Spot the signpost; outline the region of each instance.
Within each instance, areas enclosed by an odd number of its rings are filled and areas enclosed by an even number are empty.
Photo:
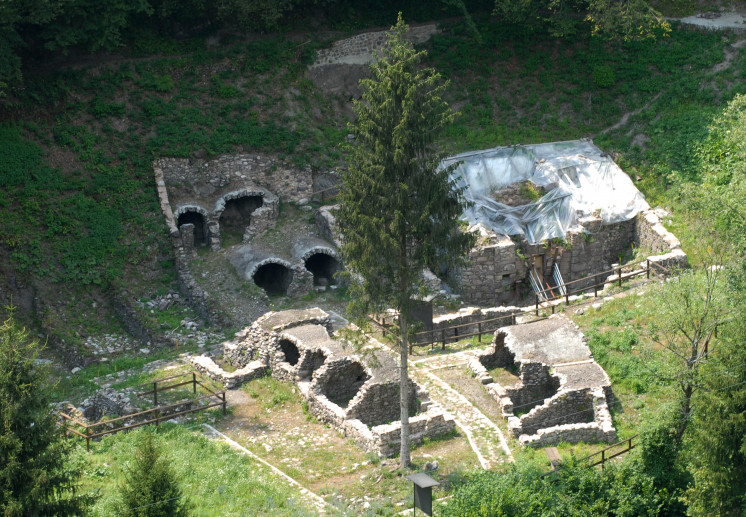
[[[440,485],[439,483],[425,473],[416,473],[406,477],[413,482],[414,488],[414,513],[416,516],[416,509],[419,508],[428,516],[432,516],[432,487]]]

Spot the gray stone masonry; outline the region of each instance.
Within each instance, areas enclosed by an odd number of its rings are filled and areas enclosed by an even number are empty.
[[[372,54],[373,50],[381,50],[385,44],[387,31],[378,31],[359,34],[345,39],[335,41],[331,48],[318,51],[316,62],[308,67],[313,68],[335,64],[365,64],[372,63],[374,59]],[[417,44],[427,41],[433,34],[438,32],[436,24],[411,26],[406,36],[407,40]]]
[[[224,344],[224,357],[239,369],[233,375],[217,372],[226,381],[238,383],[240,375],[269,370],[275,379],[295,383],[313,415],[320,421],[337,427],[367,451],[384,456],[392,455],[398,450],[399,404],[398,366],[391,353],[379,345],[372,344],[367,354],[357,354],[348,349],[348,344],[331,338],[328,333],[331,323],[328,314],[318,308],[266,313],[249,327],[236,334],[235,339]],[[455,421],[430,400],[426,391],[410,379],[409,388],[409,405],[413,414],[411,421],[413,443],[420,443],[425,438],[449,432],[455,427]],[[212,360],[200,359],[196,361],[202,371],[208,372],[212,367]]]
[[[573,443],[580,441],[616,441],[616,436],[608,406],[612,398],[610,380],[604,371],[593,359],[584,337],[577,327],[564,316],[557,315],[537,322],[503,328],[497,331],[491,347],[475,354],[475,358],[469,362],[469,367],[499,404],[510,429],[522,445],[542,446],[555,445],[561,441]],[[510,366],[519,366],[520,378],[515,384],[503,386],[494,382],[487,369]],[[524,413],[519,418],[515,413]]]
[[[417,342],[425,342],[442,339],[444,329],[445,331],[446,342],[453,342],[458,341],[460,336],[476,333],[480,330],[484,332],[489,332],[505,326],[513,325],[515,321],[512,316],[522,314],[521,308],[509,306],[510,307],[495,307],[489,308],[469,307],[460,309],[458,312],[433,317],[432,322],[433,330],[417,336]],[[482,324],[479,321],[503,318],[498,320]],[[448,329],[460,325],[465,325],[456,329]]]

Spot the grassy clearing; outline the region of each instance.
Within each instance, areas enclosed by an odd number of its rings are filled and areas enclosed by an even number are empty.
[[[155,441],[171,462],[183,492],[194,505],[193,516],[211,516],[240,515],[297,516],[316,515],[315,511],[300,500],[298,491],[257,462],[230,449],[227,445],[215,442],[201,435],[199,425],[192,428],[177,425],[163,424],[155,432]],[[90,514],[94,516],[114,516],[117,497],[117,485],[123,482],[122,469],[134,456],[138,439],[142,433],[153,431],[148,429],[108,436],[92,446],[92,452],[86,453],[84,444],[77,448],[74,457],[85,465],[84,490],[96,493],[96,502]]]
[[[304,403],[293,386],[265,377],[250,382],[243,387],[245,400],[234,407],[233,414],[217,424],[221,430],[250,450],[279,468],[350,515],[391,515],[411,504],[411,485],[398,468],[397,459],[379,460],[375,455],[367,454],[335,429],[320,423],[307,413]],[[441,468],[432,475],[443,484],[439,489],[439,495],[447,494],[466,472],[479,467],[477,459],[463,436],[455,435],[427,441],[412,451],[414,470],[422,470],[426,461],[438,460]],[[367,511],[363,508],[365,501],[371,505]]]

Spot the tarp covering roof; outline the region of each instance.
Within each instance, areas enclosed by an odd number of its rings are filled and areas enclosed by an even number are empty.
[[[445,159],[443,166],[461,162],[450,176],[455,184],[464,189],[464,196],[474,204],[463,215],[470,224],[481,223],[498,233],[508,235],[523,235],[531,245],[553,238],[564,238],[567,232],[578,224],[578,215],[587,216],[599,210],[604,223],[613,223],[628,220],[649,207],[643,196],[624,172],[606,155],[589,140],[572,141],[496,148],[481,151],[464,153]],[[527,180],[543,188],[546,193],[538,201],[520,206],[509,206],[492,199],[490,195],[514,183]]]

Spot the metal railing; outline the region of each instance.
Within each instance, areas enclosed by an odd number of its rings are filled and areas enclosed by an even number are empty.
[[[573,295],[587,292],[592,288],[594,292],[594,298],[598,297],[599,287],[602,289],[610,282],[609,277],[613,275],[615,276],[614,282],[618,282],[619,287],[621,288],[623,280],[627,280],[635,277],[645,275],[648,280],[651,272],[666,279],[670,273],[668,269],[661,265],[648,259],[636,263],[621,265],[611,269],[597,273],[590,277],[580,279],[564,283],[565,292],[558,296],[554,294],[553,289],[548,289],[540,290],[535,292],[535,312],[538,317],[540,306],[542,300],[546,302],[564,298],[565,304],[570,305],[569,297]],[[626,273],[622,270],[643,264],[646,264],[644,268]],[[589,278],[593,278],[594,282],[592,285],[587,285]],[[573,290],[572,286],[581,285]],[[598,278],[604,278],[601,282]],[[554,304],[551,309],[554,311]]]
[[[158,380],[153,382],[140,385],[153,388],[137,394],[138,397],[153,395],[154,408],[120,417],[91,424],[85,424],[74,417],[63,412],[59,412],[62,422],[57,422],[59,426],[64,426],[66,438],[72,434],[86,439],[87,448],[90,452],[90,444],[92,439],[154,423],[157,427],[160,422],[179,416],[221,406],[225,415],[227,409],[226,396],[225,390],[220,391],[217,387],[194,372],[190,372]],[[158,406],[158,393],[174,389],[186,385],[192,385],[192,392],[196,394],[198,385],[208,393],[195,399],[190,399],[166,405]],[[190,376],[191,380],[169,385],[164,387],[160,386],[162,383]],[[140,419],[145,419],[130,424],[125,422]],[[206,402],[196,407],[191,407],[198,402]],[[109,429],[99,430],[104,427]]]

